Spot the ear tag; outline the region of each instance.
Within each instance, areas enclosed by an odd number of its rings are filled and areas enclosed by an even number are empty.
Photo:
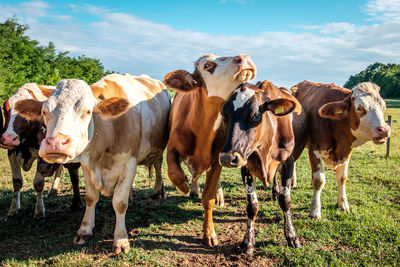
[[[274,110],[275,115],[276,114],[280,114],[284,112],[284,110],[283,106],[280,106],[278,107]]]
[[[343,110],[342,109],[338,109],[338,111],[337,109],[335,113],[338,114],[342,114],[343,112]]]

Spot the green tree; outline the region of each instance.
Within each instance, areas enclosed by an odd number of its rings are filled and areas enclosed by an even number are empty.
[[[102,63],[97,59],[85,57],[84,55],[77,57],[72,57],[68,56],[68,52],[57,53],[54,43],[50,42],[47,46],[40,45],[38,41],[30,39],[25,32],[30,28],[26,25],[22,25],[17,22],[15,18],[11,18],[0,24],[0,98],[4,99],[8,97],[23,84],[29,82],[35,82],[41,84],[52,85],[56,85],[59,80],[67,78],[75,78],[84,80],[89,84],[93,83],[110,72],[105,72]]]
[[[366,69],[355,75],[352,75],[344,85],[347,88],[351,88],[361,82],[372,82],[380,86],[381,90],[380,92],[383,97],[388,98],[400,98],[400,64],[384,64],[377,62],[376,63],[369,65]]]

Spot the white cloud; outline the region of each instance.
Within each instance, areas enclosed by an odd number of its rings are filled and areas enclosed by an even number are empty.
[[[400,1],[398,0],[375,0],[371,1],[367,1],[369,2],[363,7],[364,11],[368,14],[374,19],[380,21],[386,21],[393,22],[395,21],[400,22]]]
[[[45,44],[52,40],[58,49],[70,51],[72,55],[85,55],[101,59],[107,69],[135,74],[146,73],[161,80],[166,73],[175,69],[193,70],[193,61],[204,53],[214,53],[221,55],[249,54],[258,67],[258,80],[268,79],[281,86],[290,86],[303,80],[309,80],[329,83],[334,82],[342,86],[350,75],[358,72],[374,62],[398,62],[400,53],[400,22],[385,20],[371,26],[350,24],[346,22],[334,22],[321,25],[303,25],[301,33],[289,32],[264,32],[253,36],[231,35],[219,35],[183,30],[145,20],[132,15],[107,8],[72,4],[68,6],[70,13],[50,14],[51,6],[44,2],[30,2],[13,6],[0,6],[0,20],[16,14],[31,26],[29,35]],[[91,24],[84,24],[73,18],[75,12],[80,12],[94,17]],[[372,16],[373,5],[382,6],[381,0],[368,2],[364,9]],[[391,17],[391,13],[382,7],[379,10],[383,17]],[[27,12],[32,6],[37,12]],[[60,15],[64,19],[56,19]]]

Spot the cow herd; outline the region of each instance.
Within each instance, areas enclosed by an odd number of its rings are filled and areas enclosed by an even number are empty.
[[[37,197],[34,216],[38,218],[46,217],[43,197],[44,177],[59,174],[63,164],[68,169],[74,189],[72,210],[80,207],[78,168],[82,168],[85,184],[86,209],[81,225],[74,238],[74,243],[83,244],[92,236],[95,223],[95,208],[100,194],[112,197],[112,203],[116,216],[113,250],[115,254],[126,253],[130,247],[125,222],[125,216],[138,165],[153,166],[156,172],[155,195],[159,198],[166,198],[161,173],[163,153],[167,148],[168,176],[180,194],[194,197],[200,194],[198,178],[206,171],[206,180],[200,199],[204,209],[203,242],[208,247],[218,246],[218,240],[214,227],[212,214],[214,205],[225,205],[219,176],[223,167],[241,169],[241,177],[246,190],[247,212],[247,230],[240,248],[241,252],[252,253],[255,245],[254,224],[258,211],[255,176],[266,186],[273,182],[272,191],[284,214],[284,234],[289,246],[299,248],[300,244],[292,223],[290,208],[290,187],[296,183],[295,162],[306,146],[311,164],[313,195],[309,216],[321,219],[321,192],[325,183],[322,161],[331,169],[335,169],[338,186],[337,204],[343,211],[350,211],[345,187],[348,174],[348,168],[352,150],[368,141],[378,144],[384,143],[390,134],[390,128],[384,121],[385,104],[379,94],[379,86],[367,82],[359,84],[351,90],[334,85],[304,81],[288,89],[276,86],[267,80],[256,84],[247,83],[256,77],[256,67],[249,56],[219,57],[209,53],[195,61],[194,71],[176,70],[165,75],[164,83],[144,75],[139,76],[110,74],[90,86],[82,80],[72,79],[61,80],[56,87],[38,85],[33,83],[23,85],[3,105],[0,147],[7,149],[13,179],[14,195],[7,217],[15,215],[20,208],[20,192],[23,182],[21,170],[27,171],[37,159],[37,171],[33,182]],[[191,185],[181,166],[183,161],[191,174]],[[172,102],[167,86],[177,91]]]

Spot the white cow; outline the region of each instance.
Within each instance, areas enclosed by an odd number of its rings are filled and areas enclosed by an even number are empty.
[[[106,196],[113,196],[112,204],[116,214],[116,222],[113,249],[115,254],[126,252],[130,249],[125,223],[125,215],[128,205],[130,189],[135,177],[137,164],[152,165],[156,161],[160,160],[168,138],[167,124],[170,107],[170,96],[164,84],[157,80],[144,76],[111,74],[101,79],[97,84],[103,88],[102,92],[107,93],[105,100],[101,100],[101,93],[95,92],[82,80],[70,79],[59,81],[56,90],[50,98],[42,103],[34,100],[19,102],[17,108],[20,114],[29,119],[38,116],[43,116],[47,129],[47,134],[39,149],[39,155],[49,162],[65,163],[78,160],[82,166],[85,180],[86,192],[86,211],[80,227],[74,239],[75,243],[84,244],[91,235],[95,222],[95,206],[101,193]]]

